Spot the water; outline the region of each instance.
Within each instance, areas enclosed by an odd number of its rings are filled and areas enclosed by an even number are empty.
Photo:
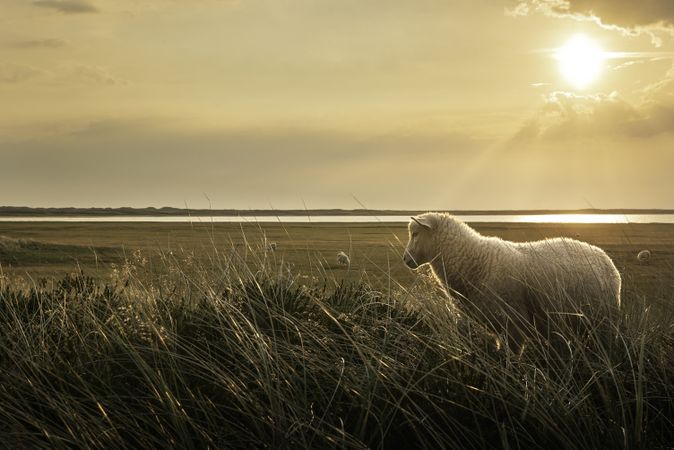
[[[381,216],[79,216],[75,217],[55,216],[31,217],[0,217],[0,222],[128,222],[139,223],[148,222],[179,223],[314,223],[403,223],[409,222],[409,216],[386,216]],[[617,223],[674,223],[674,214],[538,214],[534,215],[459,215],[455,216],[467,222],[541,223],[600,223],[604,224]]]

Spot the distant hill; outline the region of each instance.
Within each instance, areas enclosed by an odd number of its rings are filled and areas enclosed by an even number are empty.
[[[220,216],[361,216],[416,215],[426,211],[418,210],[328,209],[319,209],[305,210],[301,209],[287,210],[253,209],[246,210],[236,209],[191,209],[167,207],[157,208],[153,207],[141,208],[122,207],[118,208],[37,208],[17,206],[0,206],[0,217],[29,217],[52,216],[71,217],[94,216]],[[589,209],[564,210],[556,209],[545,210],[541,209],[531,210],[453,210],[448,212],[458,215],[520,215],[545,214],[674,214],[674,209]]]

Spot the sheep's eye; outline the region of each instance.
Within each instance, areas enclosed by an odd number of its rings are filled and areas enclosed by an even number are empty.
[[[412,237],[415,237],[419,234],[418,231],[414,231],[416,232],[412,232]]]

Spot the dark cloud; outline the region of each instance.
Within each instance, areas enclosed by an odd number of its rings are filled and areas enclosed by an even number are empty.
[[[506,9],[507,14],[514,16],[525,16],[535,13],[540,13],[550,16],[564,18],[569,18],[582,21],[592,21],[605,28],[615,29],[627,34],[634,34],[645,33],[651,36],[654,43],[659,46],[662,42],[662,34],[674,36],[674,0],[643,0],[639,1],[629,0],[518,0],[513,7]]]
[[[17,42],[14,46],[18,48],[31,49],[38,49],[42,48],[49,49],[64,47],[68,44],[66,40],[51,38],[45,39],[38,39],[26,40]]]
[[[674,1],[669,0],[568,0],[568,6],[559,7],[563,13],[566,8],[569,12],[589,15],[593,15],[599,17],[603,23],[612,24],[624,27],[633,28],[641,26],[663,23],[671,25],[674,24]]]
[[[105,68],[93,65],[78,63],[71,63],[62,67],[57,75],[64,78],[62,79],[82,85],[116,86],[117,85],[127,85],[128,81],[112,74]]]
[[[34,6],[52,9],[60,12],[66,14],[93,13],[98,12],[98,9],[92,4],[82,0],[37,0],[32,3]]]
[[[0,63],[0,83],[19,83],[34,78],[42,73],[40,70],[30,66],[10,63]]]
[[[125,86],[129,84],[128,80],[115,75],[105,68],[93,65],[71,62],[49,70],[44,70],[23,64],[7,63],[0,62],[0,83],[18,83],[40,77],[53,83],[69,85],[90,86]]]
[[[579,208],[587,205],[586,198],[598,207],[672,207],[671,193],[674,188],[672,139],[666,136],[649,145],[649,157],[645,157],[633,141],[614,142],[605,140],[584,145],[568,145],[563,141],[521,145],[521,151],[508,151],[493,141],[483,142],[462,134],[433,135],[393,132],[386,134],[357,135],[328,131],[314,131],[291,129],[254,129],[207,132],[185,130],[186,122],[149,120],[121,121],[110,120],[87,124],[75,121],[52,124],[24,124],[20,129],[0,127],[0,153],[5,163],[0,165],[0,204],[47,206],[173,206],[208,207],[205,192],[215,208],[303,208],[303,202],[310,208],[333,207],[360,208],[352,196],[372,208],[452,209]],[[619,99],[600,99],[599,103],[620,103]],[[609,178],[597,184],[598,173]]]
[[[386,135],[357,136],[335,132],[282,129],[199,132],[184,131],[179,123],[161,123],[140,121],[105,121],[89,124],[64,123],[59,127],[40,124],[20,131],[4,130],[0,135],[0,153],[8,163],[0,165],[0,204],[86,204],[183,205],[184,199],[191,205],[203,200],[203,192],[223,206],[247,207],[290,206],[301,207],[302,197],[310,207],[337,205],[359,207],[352,199],[351,193],[366,203],[376,200],[378,205],[405,201],[410,205],[423,203],[425,191],[433,191],[446,201],[446,171],[463,164],[486,144],[461,135],[430,136],[393,133]],[[53,131],[46,135],[45,128]]]
[[[651,137],[663,134],[674,133],[674,106],[653,101],[648,101],[636,106],[629,103],[617,93],[589,95],[579,95],[563,92],[555,92],[545,97],[543,105],[537,112],[522,128],[513,139],[517,142],[535,140],[551,140],[556,141],[592,137],[616,138],[633,137]]]

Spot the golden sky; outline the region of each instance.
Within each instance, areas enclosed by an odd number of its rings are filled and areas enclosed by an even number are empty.
[[[412,0],[1,0],[0,15],[0,205],[59,206],[178,206],[226,208],[332,208],[463,209],[674,207],[674,3],[670,0]]]

